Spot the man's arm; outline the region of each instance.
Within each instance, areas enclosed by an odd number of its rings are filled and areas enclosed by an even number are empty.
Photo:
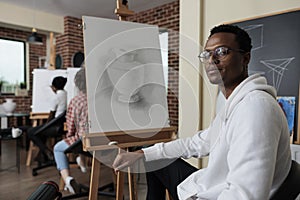
[[[66,117],[67,129],[68,133],[67,131],[66,137],[74,136],[76,131],[76,126],[75,122],[76,116],[75,108],[74,99],[72,99],[69,104],[68,108],[67,109]]]
[[[178,139],[170,142],[164,143],[158,143],[153,146],[146,148],[143,149],[145,156],[146,161],[149,161],[161,159],[170,159],[183,157],[184,158],[197,157],[199,158],[205,156],[209,154],[210,144],[209,145],[208,135],[209,129],[205,129],[207,130],[201,131],[199,132],[192,137],[190,137],[182,139]]]
[[[227,156],[229,171],[226,181],[228,187],[219,195],[218,200],[239,199],[268,199],[273,182],[278,151],[278,145],[281,139],[281,133],[284,128],[284,120],[281,116],[278,109],[274,109],[275,103],[257,99],[251,101],[251,107],[247,101],[247,105],[240,105],[239,112],[230,120],[233,125],[229,126],[227,138],[230,146],[230,149]]]
[[[118,154],[112,166],[116,172],[125,168],[129,166],[130,166],[136,162],[140,159],[144,157],[144,153],[143,150],[138,150],[134,152],[130,152],[122,153]]]
[[[46,123],[50,122],[51,120],[55,118],[55,115],[56,111],[52,111],[52,109],[50,112],[47,120]]]
[[[144,157],[146,161],[157,160],[167,158],[176,158],[183,157],[187,158],[193,156],[200,157],[208,154],[209,149],[209,145],[206,139],[207,130],[202,132],[198,132],[195,136],[189,138],[181,139],[177,139],[177,140],[165,143],[159,143],[147,148],[133,152],[120,153],[116,158],[113,164],[113,168],[118,171],[126,167],[130,166],[140,159]]]

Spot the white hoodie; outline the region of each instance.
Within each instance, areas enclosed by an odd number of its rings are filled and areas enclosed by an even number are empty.
[[[204,130],[189,138],[180,139],[167,143],[159,143],[151,147],[143,149],[145,155],[146,161],[157,160],[163,158],[178,158],[201,157],[209,154],[209,162],[207,168],[196,171],[187,178],[177,187],[178,191],[178,196],[180,200],[192,199],[245,200],[266,200],[270,198],[278,188],[284,180],[288,173],[291,165],[291,159],[288,128],[287,121],[283,113],[276,100],[276,93],[275,89],[267,84],[265,78],[258,75],[254,75],[249,77],[237,86],[227,100],[223,109],[215,118],[208,129]]]

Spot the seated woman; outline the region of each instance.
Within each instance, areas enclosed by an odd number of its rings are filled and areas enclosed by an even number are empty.
[[[68,160],[64,152],[68,147],[81,138],[82,135],[85,131],[88,118],[88,112],[86,91],[85,72],[85,68],[81,68],[76,74],[74,79],[75,85],[79,90],[78,95],[73,98],[69,103],[66,116],[68,133],[67,133],[66,138],[58,142],[54,147],[54,155],[57,167],[65,183],[65,189],[69,190],[69,192],[74,193],[78,193],[79,189],[78,185],[73,177],[70,176],[69,165]],[[78,156],[76,160],[81,169],[81,171],[86,172],[85,163]]]
[[[66,111],[67,105],[67,93],[64,89],[65,86],[67,81],[67,78],[60,76],[58,76],[53,79],[51,87],[52,91],[55,93],[55,96],[50,103],[51,107],[49,116],[47,120],[47,123],[61,114]],[[52,136],[56,136],[57,132],[56,134],[55,131],[48,130],[50,131],[45,131],[40,134],[35,134],[37,130],[38,130],[45,125],[40,125],[40,126],[29,128],[27,132],[28,138],[31,140],[38,146],[40,150],[38,155],[36,159],[35,160],[39,162],[43,162],[54,159],[52,151],[47,147],[46,143],[47,137]]]

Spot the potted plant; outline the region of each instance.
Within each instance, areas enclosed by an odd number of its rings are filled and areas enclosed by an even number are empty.
[[[0,78],[0,96],[2,93],[2,87],[5,82],[4,77],[2,75]]]
[[[1,96],[2,86],[3,82],[4,81],[0,80],[0,94]]]
[[[20,82],[20,84],[19,84],[17,89],[16,87],[15,95],[18,96],[27,96],[28,94],[27,88],[26,87],[26,83],[24,82]]]
[[[21,82],[20,85],[20,89],[26,89],[26,83],[25,82]]]

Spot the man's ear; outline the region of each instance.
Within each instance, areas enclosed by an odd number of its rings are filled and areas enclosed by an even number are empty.
[[[251,56],[250,52],[248,52],[244,54],[243,59],[243,66],[247,66],[249,64]]]

